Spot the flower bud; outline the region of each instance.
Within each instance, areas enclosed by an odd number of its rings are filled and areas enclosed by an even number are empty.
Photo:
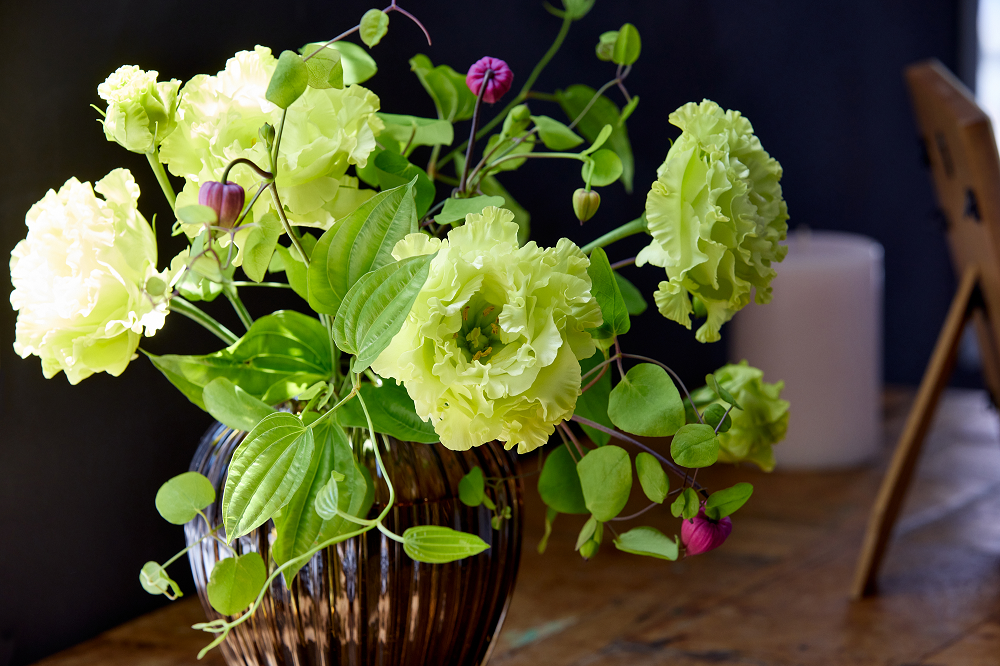
[[[599,208],[600,202],[600,195],[594,190],[588,191],[583,188],[579,188],[574,192],[573,199],[573,208],[575,213],[581,224],[594,216]]]
[[[586,560],[589,560],[597,554],[600,545],[597,541],[590,539],[582,545],[579,551],[581,556]]]
[[[230,181],[224,184],[220,182],[209,181],[202,184],[199,190],[198,202],[213,209],[218,217],[218,225],[227,228],[231,228],[238,218],[244,206],[245,196],[244,189],[239,185]]]
[[[486,88],[483,94],[483,100],[489,103],[495,103],[510,89],[513,79],[513,73],[505,62],[499,59],[486,56],[482,58],[470,67],[466,79],[467,85],[473,94],[478,96],[487,71],[493,70],[492,76],[486,84]]]
[[[98,87],[98,95],[108,103],[103,124],[108,141],[115,141],[132,152],[147,153],[155,149],[176,127],[177,96],[180,82],[176,80],[157,83],[157,71],[145,71],[134,65],[126,65],[119,68]]]
[[[706,518],[703,506],[694,518],[682,521],[681,530],[681,541],[685,546],[687,555],[695,555],[707,552],[716,548],[723,544],[732,531],[732,520],[727,516],[717,521]]]

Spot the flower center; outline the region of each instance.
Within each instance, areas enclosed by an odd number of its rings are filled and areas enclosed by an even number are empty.
[[[454,334],[457,345],[464,352],[467,362],[479,361],[485,365],[505,346],[500,337],[501,330],[497,321],[501,308],[489,302],[477,293],[462,310],[462,323],[459,331]]]

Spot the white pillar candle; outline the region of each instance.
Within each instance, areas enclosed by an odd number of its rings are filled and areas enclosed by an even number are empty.
[[[750,304],[734,318],[730,335],[732,361],[745,360],[764,371],[764,381],[786,381],[782,397],[791,403],[787,438],[774,449],[778,469],[817,469],[851,467],[872,458],[881,443],[881,413],[883,250],[879,243],[861,235],[820,231],[799,231],[789,234],[787,258],[777,266],[772,302],[766,305]]]

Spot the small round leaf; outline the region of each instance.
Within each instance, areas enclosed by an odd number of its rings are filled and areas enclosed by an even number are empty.
[[[473,507],[478,506],[484,502],[485,483],[482,469],[477,465],[461,479],[459,483],[459,492],[460,500],[463,504]]]
[[[227,558],[216,563],[212,570],[207,587],[208,598],[212,607],[223,615],[231,616],[248,608],[263,588],[267,577],[266,567],[260,553],[252,552],[233,558]]]
[[[566,445],[561,445],[552,451],[545,461],[538,483],[539,494],[547,506],[560,513],[573,514],[586,514],[590,512],[587,508],[576,465]]]
[[[613,48],[612,55],[612,61],[620,65],[630,65],[637,61],[641,51],[641,40],[638,31],[635,26],[630,23],[626,23],[620,29]]]
[[[636,458],[636,467],[641,487],[646,495],[651,501],[662,504],[669,492],[669,480],[659,460],[647,452],[640,452]]]
[[[363,16],[360,22],[360,37],[363,43],[370,48],[378,44],[387,33],[389,21],[389,17],[385,12],[378,9],[369,9]]]
[[[675,435],[671,443],[671,455],[677,464],[690,468],[707,467],[717,462],[720,444],[712,426],[701,424],[689,424],[680,428]]]
[[[632,473],[630,457],[624,449],[611,444],[588,452],[576,466],[587,507],[597,521],[606,522],[618,515],[627,503],[632,484]]]
[[[651,363],[642,363],[631,368],[611,392],[608,405],[608,414],[612,422],[623,430],[637,435],[658,437],[674,435],[685,423],[684,406],[677,388],[665,370]]]
[[[614,541],[615,546],[621,551],[668,560],[676,560],[678,556],[678,547],[677,538],[671,539],[653,527],[644,526],[635,528],[624,533]]]
[[[309,70],[302,57],[292,51],[285,50],[281,53],[265,94],[267,100],[282,108],[287,108],[306,91],[309,81]]]
[[[590,161],[584,163],[581,174],[584,182],[588,182],[593,186],[601,187],[609,185],[616,181],[621,175],[623,171],[623,167],[620,157],[611,149],[601,149],[592,154]]]
[[[155,504],[158,511],[163,518],[172,524],[183,525],[196,517],[200,511],[215,501],[215,491],[210,481],[204,476],[196,472],[186,472],[171,479],[160,487],[155,498]]]

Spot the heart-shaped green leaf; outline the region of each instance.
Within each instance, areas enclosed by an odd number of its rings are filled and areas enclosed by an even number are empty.
[[[568,450],[566,445],[560,445],[551,452],[545,460],[544,466],[539,478],[538,487],[539,493],[545,504],[560,513],[575,514],[585,514],[590,513],[586,505],[576,464]]]
[[[720,444],[712,426],[701,424],[687,424],[678,429],[671,442],[671,455],[676,463],[682,466],[690,468],[699,468],[709,466],[717,462]]]
[[[642,363],[631,368],[611,392],[609,397],[608,414],[613,423],[623,430],[637,435],[658,437],[674,435],[685,422],[684,407],[677,388],[664,369],[651,363]]]
[[[195,472],[186,472],[172,478],[161,486],[156,495],[155,500],[156,507],[161,516],[170,523],[181,525],[186,523],[195,518],[200,511],[215,501],[215,491],[211,482],[202,474]]]
[[[624,449],[610,444],[588,452],[576,466],[587,508],[597,521],[606,522],[617,516],[627,503],[632,484],[632,473],[630,457]]]
[[[281,53],[265,94],[266,99],[281,108],[287,108],[305,92],[309,81],[309,69],[301,56],[294,52],[286,50]]]
[[[210,575],[207,590],[209,601],[212,607],[222,615],[231,616],[248,608],[259,594],[267,579],[267,572],[265,564],[260,554],[256,552],[253,552],[221,560],[215,564]]]

